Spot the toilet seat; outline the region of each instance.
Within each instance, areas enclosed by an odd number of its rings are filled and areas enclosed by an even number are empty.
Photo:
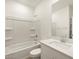
[[[40,56],[41,52],[41,49],[39,48],[32,50],[30,53],[32,57],[36,57]]]

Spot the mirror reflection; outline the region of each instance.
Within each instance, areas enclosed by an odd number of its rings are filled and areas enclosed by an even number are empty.
[[[55,36],[68,38],[72,38],[72,25],[73,11],[73,4],[71,0],[60,0],[58,1],[54,4],[52,6],[52,36]]]

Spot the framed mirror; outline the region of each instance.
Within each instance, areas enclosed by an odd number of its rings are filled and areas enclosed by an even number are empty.
[[[72,39],[72,22],[73,18],[72,20],[73,16],[73,0],[60,0],[58,1],[54,4],[52,6],[52,36],[64,37]]]

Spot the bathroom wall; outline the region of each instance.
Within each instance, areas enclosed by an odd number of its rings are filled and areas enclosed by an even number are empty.
[[[12,0],[6,0],[5,5],[5,15],[6,17],[10,16],[14,17],[23,18],[27,20],[28,20],[32,19],[33,15],[33,8],[32,8],[28,6],[26,6],[16,1]]]
[[[69,5],[69,13],[70,17],[73,17],[73,5]]]
[[[51,37],[51,28],[52,14],[51,8],[52,4],[56,1],[54,0],[45,0],[41,1],[41,3],[36,7],[35,11],[35,15],[37,15],[36,19],[40,21],[40,33],[41,37],[40,35],[41,39],[47,39]]]
[[[12,28],[12,30],[9,31],[6,31],[5,35],[6,34],[6,36],[7,36],[6,39],[7,39],[7,37],[12,37],[12,38],[8,38],[12,40],[6,40],[6,46],[12,45],[17,43],[22,43],[27,41],[31,41],[29,37],[31,32],[30,32],[30,28],[34,26],[32,26],[33,25],[32,22],[29,21],[29,20],[33,20],[33,12],[35,11],[33,10],[34,9],[28,6],[25,6],[26,5],[20,4],[20,3],[13,0],[6,0],[6,2],[5,2],[6,4],[5,4],[5,11],[6,13],[5,13],[5,17],[6,17],[6,28]],[[17,20],[26,20],[26,22],[25,21],[15,21],[15,20],[8,20],[8,17],[11,17],[11,18],[17,18]],[[28,21],[27,21],[28,20]]]

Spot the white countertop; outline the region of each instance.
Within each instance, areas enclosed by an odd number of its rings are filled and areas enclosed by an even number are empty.
[[[59,40],[52,39],[48,39],[46,40],[42,40],[40,41],[41,43],[50,47],[66,55],[70,57],[73,57],[73,49],[72,44],[64,43],[59,41]]]

